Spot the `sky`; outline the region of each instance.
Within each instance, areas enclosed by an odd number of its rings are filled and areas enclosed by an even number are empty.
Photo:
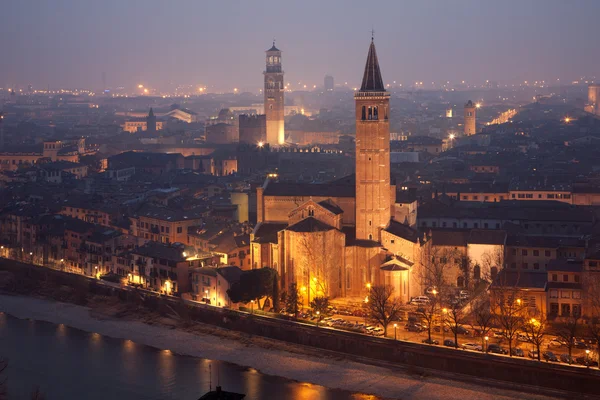
[[[262,83],[266,51],[274,39],[283,53],[282,59],[286,82],[321,85],[326,74],[332,74],[337,82],[359,87],[373,28],[384,83],[409,83],[451,81],[517,83],[527,80],[568,81],[584,76],[600,76],[600,53],[597,47],[600,0],[315,0],[292,1],[286,0],[18,0],[4,5],[0,25],[2,53],[0,57],[0,86],[31,84],[35,87],[102,89],[102,72],[109,87],[144,85],[165,90],[179,84],[204,85],[217,91],[258,90]]]

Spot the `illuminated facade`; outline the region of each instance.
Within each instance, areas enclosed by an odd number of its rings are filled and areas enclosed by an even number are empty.
[[[264,109],[266,117],[266,136],[267,142],[272,146],[283,145],[285,141],[284,122],[284,93],[285,89],[284,85],[283,76],[284,75],[281,64],[281,51],[275,47],[274,41],[272,47],[266,53],[266,68],[264,72]]]
[[[600,115],[600,84],[591,84],[588,88],[588,103],[585,109],[588,112],[596,115]]]
[[[467,136],[474,135],[476,132],[476,105],[470,100],[464,105],[464,134]]]

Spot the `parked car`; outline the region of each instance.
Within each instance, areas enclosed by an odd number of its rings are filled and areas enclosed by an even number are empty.
[[[410,304],[415,305],[424,305],[429,303],[430,301],[430,299],[426,296],[418,296],[411,299]]]
[[[427,338],[422,340],[422,343],[434,345],[439,345],[439,341],[434,339],[429,339]]]
[[[426,328],[419,324],[415,323],[413,324],[407,324],[405,327],[406,330],[410,332],[417,332],[419,333],[425,330],[426,330]]]
[[[480,345],[473,343],[463,343],[461,346],[463,349],[477,351],[481,351],[482,349],[481,345]]]
[[[579,349],[584,349],[588,348],[588,344],[586,343],[585,339],[577,338],[574,341],[574,347],[578,348]]]
[[[382,336],[384,335],[384,331],[383,328],[379,327],[376,328],[370,331],[370,333],[375,336]]]
[[[537,350],[530,350],[528,353],[528,357],[533,358],[531,359],[536,359],[537,361],[538,357],[538,353],[539,354]]]
[[[438,324],[438,326],[435,326],[434,329],[435,332],[441,332],[441,328]],[[445,332],[449,332],[450,329],[446,326],[445,325],[443,329],[444,331]]]
[[[456,327],[456,333],[458,334],[469,335],[470,331],[463,326],[460,325]]]
[[[512,351],[512,355],[515,356],[519,357],[523,357],[525,356],[524,351],[520,348],[513,348]]]
[[[524,334],[517,334],[517,338],[516,336],[517,341],[526,342],[530,341],[529,340],[528,337]]]
[[[547,351],[542,354],[542,355],[545,360],[549,362],[551,361],[554,362],[558,362],[559,360],[557,356],[552,352],[551,351]]]
[[[576,363],[580,365],[598,366],[598,363],[596,359],[595,361],[592,357],[580,356],[575,359]]]
[[[496,338],[504,338],[505,336],[504,332],[500,331],[493,331],[493,337]]]
[[[571,356],[568,354],[561,354],[560,357],[560,361],[566,363],[570,364],[574,364],[575,363],[575,359]]]
[[[563,341],[560,339],[558,338],[554,338],[550,341],[549,346],[552,347],[562,347],[565,345]]]
[[[489,344],[487,350],[488,353],[499,354],[506,354],[509,352],[508,351],[497,344]]]
[[[447,340],[444,340],[443,345],[449,347],[456,347],[456,345],[454,341],[449,339],[445,339]]]

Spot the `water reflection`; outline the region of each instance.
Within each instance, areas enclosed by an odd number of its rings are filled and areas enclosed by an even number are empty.
[[[87,333],[66,326],[19,319],[0,313],[0,354],[11,361],[6,375],[8,379],[9,398],[29,398],[32,388],[38,384],[48,399],[74,400],[84,398],[90,400],[121,399],[176,400],[197,399],[208,390],[211,383],[213,390],[218,383],[226,390],[246,394],[246,400],[280,399],[341,400],[375,400],[375,397],[363,397],[306,383],[300,383],[277,377],[264,375],[256,370],[222,362],[206,360],[176,354],[169,350],[160,350],[126,340],[114,339],[95,333]]]

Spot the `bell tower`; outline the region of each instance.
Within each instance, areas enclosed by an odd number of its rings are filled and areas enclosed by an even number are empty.
[[[283,145],[285,141],[284,124],[284,89],[283,72],[281,64],[281,51],[275,45],[275,41],[272,47],[266,53],[266,68],[264,72],[264,108],[266,116],[266,141],[272,146]]]
[[[389,108],[389,102],[390,94],[385,90],[381,74],[373,38],[369,48],[361,89],[355,93],[356,121],[356,238],[376,241],[380,241],[379,234],[380,230],[386,227],[391,217],[390,157]]]

